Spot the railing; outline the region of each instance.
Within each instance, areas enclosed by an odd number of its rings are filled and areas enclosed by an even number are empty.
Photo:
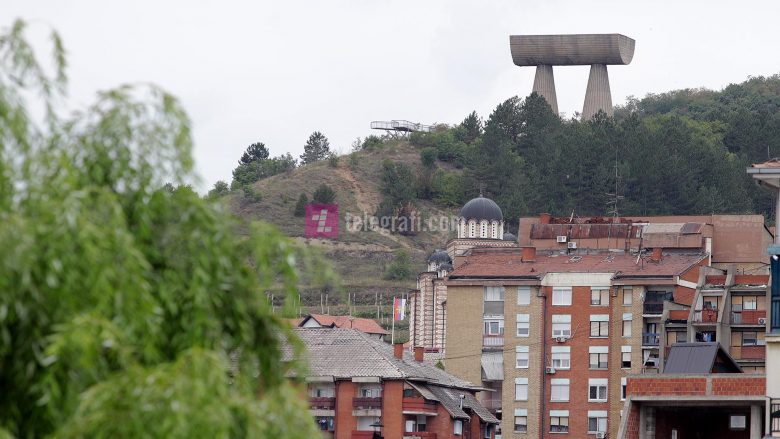
[[[643,314],[647,314],[658,315],[662,314],[663,310],[663,303],[644,303],[643,308]]]
[[[731,324],[754,325],[759,325],[758,319],[766,319],[766,310],[745,310],[738,312],[731,312]]]
[[[760,360],[766,358],[766,350],[765,346],[742,346],[740,359],[747,360]]]
[[[436,439],[437,435],[433,432],[407,432],[403,433],[403,439]]]
[[[490,347],[500,347],[504,345],[504,335],[493,335],[483,334],[483,346]]]
[[[646,366],[642,368],[641,373],[644,374],[657,374],[659,373],[659,369],[658,367],[650,366]]]
[[[315,409],[329,409],[331,410],[335,408],[335,397],[310,397],[309,402],[310,408]]]
[[[694,322],[699,323],[717,323],[718,311],[717,309],[711,309],[707,308],[709,309],[696,310],[694,314]]]
[[[776,433],[780,434],[780,399],[770,399],[770,432],[774,435]]]
[[[642,338],[642,344],[645,346],[658,346],[659,344],[659,334],[657,333],[643,333]]]
[[[551,425],[551,427],[550,432],[555,433],[565,433],[569,431],[569,427],[567,426],[555,425]]]
[[[404,397],[402,400],[402,410],[407,411],[419,412],[428,413],[437,413],[436,403],[433,401],[426,400],[420,397]]]
[[[500,399],[485,399],[481,401],[482,405],[489,410],[498,410],[502,408],[502,400]]]
[[[353,408],[374,409],[381,409],[382,405],[382,397],[358,397],[353,399]]]

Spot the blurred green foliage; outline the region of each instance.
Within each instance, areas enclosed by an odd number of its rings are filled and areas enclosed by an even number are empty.
[[[269,307],[266,291],[287,295],[286,311],[294,310],[299,282],[332,282],[328,271],[321,262],[268,224],[252,224],[244,238],[235,233],[236,222],[220,205],[193,192],[186,183],[194,181],[190,121],[176,98],[153,86],[124,86],[100,93],[94,105],[63,118],[58,113],[65,92],[65,54],[58,36],[54,35],[54,74],[51,78],[39,64],[25,38],[25,23],[18,21],[0,36],[0,222],[0,292],[0,437],[47,437],[226,437],[309,438],[318,435],[300,387],[284,376],[305,373],[301,364],[284,359],[280,343],[286,338],[298,355],[302,349],[286,323]],[[28,111],[39,106],[45,110],[44,124],[36,124]],[[33,95],[41,101],[27,102]]]

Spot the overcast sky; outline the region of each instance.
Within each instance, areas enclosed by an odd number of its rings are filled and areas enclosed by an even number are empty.
[[[474,109],[484,118],[507,97],[530,94],[535,68],[513,66],[509,49],[509,34],[586,33],[621,33],[636,40],[635,56],[629,66],[611,66],[609,72],[614,104],[624,104],[626,97],[690,87],[720,88],[751,76],[780,73],[780,32],[776,32],[780,3],[744,1],[645,1],[641,6],[631,1],[435,1],[345,0],[209,1],[135,0],[131,1],[83,0],[3,0],[3,28],[16,16],[31,22],[32,30],[50,25],[62,34],[69,56],[72,101],[86,106],[98,91],[129,82],[152,81],[179,97],[191,115],[196,143],[195,157],[203,191],[219,179],[229,180],[240,154],[252,142],[263,141],[275,156],[288,151],[297,157],[311,131],[323,131],[336,151],[348,152],[353,139],[371,134],[371,120],[405,119],[425,123],[456,123]],[[560,111],[571,114],[582,109],[589,68],[581,66],[555,68],[555,78]]]

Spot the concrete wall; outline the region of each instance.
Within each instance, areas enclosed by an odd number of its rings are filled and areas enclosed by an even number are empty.
[[[483,304],[484,294],[482,286],[459,286],[449,285],[448,290],[447,315],[448,324],[446,329],[447,337],[447,346],[445,356],[446,371],[456,376],[473,383],[481,383],[481,364],[483,321]]]

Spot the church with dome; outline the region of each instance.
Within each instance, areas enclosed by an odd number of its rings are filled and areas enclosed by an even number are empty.
[[[447,242],[446,249],[437,249],[427,258],[427,270],[419,274],[417,280],[417,288],[409,294],[410,316],[410,345],[424,347],[426,359],[432,361],[443,360],[446,329],[446,307],[447,293],[446,280],[449,273],[458,265],[459,259],[471,249],[479,247],[502,248],[518,247],[518,241],[515,235],[504,232],[504,217],[501,208],[492,200],[481,195],[466,203],[460,210],[456,220],[456,237]]]

